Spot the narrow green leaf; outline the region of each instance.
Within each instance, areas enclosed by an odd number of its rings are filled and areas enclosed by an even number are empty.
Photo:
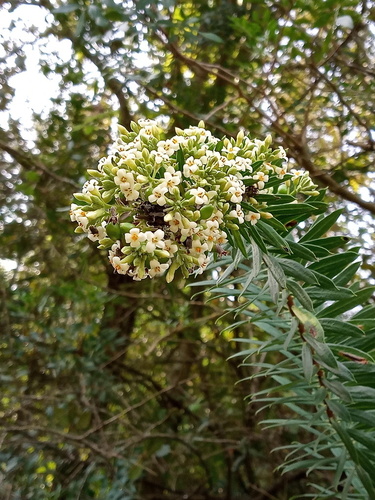
[[[283,347],[283,349],[287,350],[297,330],[298,326],[298,322],[297,318],[293,317],[291,318],[290,329],[287,336],[287,337],[284,342]]]
[[[345,300],[348,298],[356,296],[350,289],[344,288],[330,290],[322,289],[318,287],[307,287],[306,291],[312,299],[321,302],[334,300],[341,300],[341,299]]]
[[[308,243],[310,242],[306,242],[303,244],[305,248],[307,248],[314,253],[317,257],[321,258],[329,256],[333,254],[327,249],[321,246],[313,244]]]
[[[313,304],[309,296],[305,290],[297,283],[291,280],[287,280],[287,288],[294,296],[299,301],[302,306],[303,307],[309,311],[313,312]]]
[[[324,342],[318,340],[310,334],[305,334],[304,336],[306,340],[310,345],[314,349],[315,353],[314,357],[319,360],[323,362],[327,367],[337,369],[338,365],[337,361],[332,351],[328,345]]]
[[[302,363],[304,375],[307,381],[310,383],[313,375],[313,359],[310,347],[307,343],[304,343],[302,347]]]
[[[312,214],[316,213],[317,209],[313,206],[309,204],[303,203],[293,204],[289,203],[287,204],[281,204],[267,207],[267,211],[271,212],[272,214],[279,215],[284,215],[293,217],[302,214]]]
[[[354,463],[359,464],[359,461],[357,451],[348,433],[347,432],[341,425],[334,421],[332,421],[332,425],[342,441],[350,456]]]
[[[320,273],[316,271],[313,271],[314,274],[318,281],[320,286],[325,289],[330,289],[328,290],[334,289],[338,290],[338,288],[334,282],[334,281],[329,278],[323,274]]]
[[[351,403],[352,401],[350,394],[347,389],[342,383],[337,380],[329,380],[325,378],[323,381],[325,387],[335,394],[343,401],[347,403]]]
[[[308,269],[298,262],[287,259],[279,258],[278,261],[281,266],[286,274],[300,281],[311,284],[318,284],[318,281],[314,273]]]
[[[317,262],[315,262],[309,265],[309,269],[314,270],[321,273],[328,277],[332,278],[342,271],[345,267],[353,262],[359,256],[354,252],[349,251],[329,256],[321,259]]]
[[[269,255],[263,255],[263,259],[265,263],[282,289],[286,289],[286,279],[285,274],[282,268],[278,262],[275,258]]]
[[[183,170],[183,166],[185,162],[184,155],[184,154],[181,148],[179,150],[178,148],[176,155],[176,159],[178,166],[178,170],[181,171]]]
[[[275,217],[271,217],[273,218],[261,220],[266,224],[267,224],[272,227],[276,230],[279,231],[280,234],[286,233],[287,231],[286,227],[276,218]]]
[[[250,236],[262,251],[265,254],[269,253],[268,252],[263,240],[256,227],[250,224],[249,223],[246,227]]]
[[[346,268],[343,270],[334,278],[334,282],[339,286],[345,286],[353,277],[357,271],[361,264],[359,261],[352,264],[351,264]]]
[[[238,248],[239,248],[244,257],[247,258],[248,256],[247,252],[242,236],[239,231],[234,230],[234,231],[231,232],[233,239],[237,247]]]
[[[257,224],[257,229],[261,232],[270,243],[281,249],[285,252],[290,253],[291,251],[288,242],[277,233],[272,227],[261,220],[259,220]]]
[[[359,305],[363,305],[373,294],[375,290],[375,286],[371,287],[368,287],[361,290],[356,293],[355,297],[342,300],[331,305],[325,308],[318,313],[318,317],[333,318],[340,315],[345,312],[349,311],[355,307]]]
[[[327,216],[320,216],[307,233],[302,237],[300,241],[306,241],[315,239],[319,238],[325,234],[333,225],[337,220],[343,212],[343,208],[335,211]]]
[[[307,248],[303,245],[299,243],[292,241],[288,240],[289,245],[292,251],[295,256],[307,261],[316,261],[317,257],[314,252]]]
[[[366,471],[362,469],[364,468],[356,466],[356,470],[359,477],[368,494],[369,494],[369,499],[372,499],[371,500],[375,498],[375,490],[371,477],[373,477],[373,468],[369,473]]]
[[[345,236],[333,236],[335,237],[322,238],[311,240],[310,239],[308,244],[319,246],[321,246],[324,248],[328,250],[332,250],[338,248],[339,248],[347,244],[350,240],[350,238]]]
[[[359,328],[347,322],[345,322],[328,318],[323,318],[319,320],[324,329],[327,336],[333,335],[342,338],[340,339],[345,339],[348,337],[352,338],[353,337],[359,337],[363,338],[364,332]]]
[[[273,274],[269,268],[268,271],[268,276],[267,283],[269,290],[269,292],[274,303],[277,304],[278,302],[279,297],[280,287],[278,282]]]

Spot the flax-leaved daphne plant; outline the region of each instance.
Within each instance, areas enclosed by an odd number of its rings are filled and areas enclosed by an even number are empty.
[[[228,312],[235,312],[236,322],[232,327],[247,326],[249,335],[236,340],[246,347],[237,354],[254,371],[247,384],[255,377],[267,377],[272,382],[267,389],[253,390],[251,397],[264,407],[284,405],[283,417],[265,420],[267,426],[291,426],[304,432],[304,437],[284,447],[287,453],[281,468],[287,473],[303,467],[311,476],[311,484],[305,496],[316,499],[375,500],[375,368],[372,353],[375,349],[375,309],[372,297],[375,287],[362,287],[358,281],[352,282],[359,267],[358,248],[343,249],[349,238],[338,236],[325,236],[343,211],[337,210],[325,215],[324,191],[318,191],[307,173],[289,169],[284,148],[272,149],[270,136],[263,141],[248,138],[241,131],[235,139],[214,137],[202,124],[183,130],[177,129],[173,137],[167,138],[155,121],[141,120],[129,131],[120,126],[120,134],[109,156],[100,160],[97,170],[87,170],[92,179],[86,182],[71,208],[71,219],[78,224],[75,232],[84,233],[102,249],[107,249],[110,262],[117,273],[131,276],[135,280],[164,276],[169,283],[179,269],[184,277],[209,269],[207,280],[189,284],[204,286],[214,296],[227,297]],[[311,217],[316,220],[300,239],[294,228]]]

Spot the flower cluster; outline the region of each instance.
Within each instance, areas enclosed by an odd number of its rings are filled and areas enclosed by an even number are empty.
[[[74,195],[77,201],[71,208],[71,220],[78,224],[76,232],[86,233],[89,239],[99,243],[99,247],[108,249],[110,262],[117,273],[130,275],[136,280],[167,274],[167,282],[171,281],[177,269],[181,269],[183,276],[204,271],[214,253],[222,255],[231,233],[238,230],[241,225],[253,226],[262,218],[272,218],[261,195],[272,193],[279,188],[313,194],[315,188],[308,176],[295,172],[287,173],[285,151],[282,147],[272,150],[270,136],[263,141],[246,137],[242,131],[234,138],[219,139],[206,130],[203,122],[184,130],[178,129],[172,139],[165,139],[162,129],[152,120],[140,120],[131,124],[131,132],[119,126],[120,135],[113,147],[110,155],[101,159],[96,170],[87,170],[93,178],[84,184],[82,192]]]

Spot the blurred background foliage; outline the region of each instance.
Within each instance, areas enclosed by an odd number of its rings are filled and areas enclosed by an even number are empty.
[[[167,128],[190,126],[203,118],[214,134],[235,135],[240,128],[258,138],[270,134],[287,149],[293,163],[308,170],[319,185],[326,188],[330,205],[346,207],[336,231],[353,236],[361,247],[366,279],[373,281],[375,272],[371,251],[373,243],[375,129],[373,122],[375,103],[375,5],[372,1],[336,0],[245,0],[73,1],[28,0],[1,2],[0,94],[0,245],[4,265],[0,287],[1,309],[0,492],[0,499],[182,499],[288,499],[309,491],[308,481],[300,471],[281,476],[273,471],[280,462],[280,452],[269,455],[272,448],[304,436],[282,430],[259,431],[255,407],[243,399],[267,382],[260,379],[235,384],[250,375],[251,368],[226,359],[240,347],[230,339],[263,335],[253,326],[244,323],[232,329],[231,299],[210,299],[203,290],[189,289],[189,283],[180,279],[167,286],[162,279],[138,283],[113,274],[104,255],[86,240],[74,234],[67,214],[73,193],[83,183],[86,168],[95,168],[97,160],[106,154],[117,122],[128,127],[131,119],[159,117]],[[39,111],[19,102],[19,81],[44,104]],[[44,97],[43,88],[26,76],[37,70],[55,88],[52,99]],[[329,476],[315,479],[330,482]]]

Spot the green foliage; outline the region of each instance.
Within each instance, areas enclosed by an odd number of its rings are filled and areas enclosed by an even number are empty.
[[[302,468],[309,474],[314,471],[323,471],[332,480],[327,485],[311,480],[317,493],[307,493],[302,497],[361,499],[375,497],[375,482],[373,474],[375,462],[374,427],[375,394],[373,376],[374,357],[375,307],[371,301],[375,287],[363,287],[357,282],[343,288],[356,272],[358,252],[344,249],[318,259],[300,251],[311,240],[316,250],[327,248],[327,239],[323,237],[343,211],[338,210],[325,217],[320,215],[300,239],[288,231],[284,240],[265,230],[266,254],[253,239],[246,249],[246,259],[235,259],[231,269],[237,269],[236,277],[231,277],[220,269],[220,261],[211,268],[221,275],[219,288],[215,280],[203,282],[214,297],[233,297],[233,305],[227,310],[244,319],[238,323],[251,323],[256,329],[252,337],[235,339],[242,347],[235,357],[243,358],[243,365],[251,368],[252,374],[241,382],[262,378],[273,382],[269,386],[251,392],[249,396],[261,411],[285,407],[291,412],[287,417],[275,415],[262,421],[262,425],[268,429],[279,427],[305,430],[308,438],[276,448],[285,452],[284,461],[280,467],[284,473]],[[334,245],[343,246],[344,240],[336,236]],[[293,254],[293,248],[298,248],[297,254]],[[243,250],[238,246],[237,255]]]

